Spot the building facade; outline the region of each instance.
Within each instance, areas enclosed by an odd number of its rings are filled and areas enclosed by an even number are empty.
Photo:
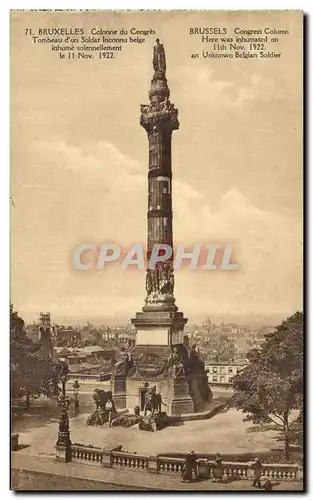
[[[213,362],[206,364],[206,368],[205,366],[209,384],[213,389],[219,387],[223,388],[232,387],[233,380],[235,375],[239,374],[248,364],[247,362],[236,361],[234,362]]]

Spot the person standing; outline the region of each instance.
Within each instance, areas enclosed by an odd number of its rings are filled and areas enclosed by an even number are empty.
[[[191,482],[192,480],[192,471],[190,466],[190,462],[187,457],[185,460],[185,461],[182,468],[182,482]]]
[[[80,404],[78,398],[79,397],[76,397],[74,403],[75,412],[75,416],[77,416],[79,414],[79,410]]]
[[[109,427],[112,427],[112,423],[114,410],[113,405],[111,400],[108,400],[106,404],[106,409],[108,412],[108,421]]]
[[[253,470],[254,468],[254,480],[252,484],[253,487],[256,487],[261,488],[261,481],[260,479],[262,475],[262,466],[261,462],[259,458],[256,458],[255,462],[252,465]]]
[[[221,484],[223,477],[223,470],[222,461],[220,453],[216,453],[216,456],[214,460],[215,466],[213,476],[214,474],[214,482],[220,482]]]
[[[188,455],[188,459],[190,464],[191,474],[191,476],[194,472],[196,482],[198,479],[198,472],[197,457],[194,451],[191,451]]]

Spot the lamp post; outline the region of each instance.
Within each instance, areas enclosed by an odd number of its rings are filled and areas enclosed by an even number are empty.
[[[71,444],[69,426],[69,420],[67,411],[68,409],[68,403],[66,395],[66,383],[69,379],[68,373],[69,369],[67,363],[63,362],[59,364],[58,369],[59,380],[61,381],[62,386],[62,390],[58,405],[60,406],[61,412],[59,423],[58,439],[56,444],[57,454],[57,458],[58,458],[66,462],[70,460],[71,448]]]

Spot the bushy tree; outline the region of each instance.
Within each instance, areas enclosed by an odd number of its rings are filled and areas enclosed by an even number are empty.
[[[284,438],[286,460],[290,460],[290,435],[291,427],[297,422],[302,422],[303,408],[303,313],[298,312],[276,327],[274,332],[265,336],[265,341],[261,348],[251,350],[248,355],[249,365],[239,374],[234,379],[233,386],[235,391],[231,401],[231,406],[242,410],[246,415],[245,420],[251,421],[256,424],[273,423],[283,432]],[[295,411],[298,416],[294,417]]]
[[[26,407],[29,407],[31,397],[37,397],[41,394],[48,396],[57,395],[58,391],[57,380],[57,373],[51,358],[41,353],[40,345],[35,344],[26,334],[24,321],[14,309],[12,303],[10,306],[10,353],[11,375],[11,398],[25,396],[26,400]]]

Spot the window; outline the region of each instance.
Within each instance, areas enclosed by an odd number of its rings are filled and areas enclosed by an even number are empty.
[[[228,383],[233,383],[233,379],[235,378],[231,377],[230,377],[228,381],[230,382]]]
[[[224,376],[220,376],[220,381],[221,383],[225,383],[225,377]]]
[[[217,373],[217,367],[213,367],[213,373]]]
[[[223,374],[225,373],[225,367],[220,367],[220,373]]]
[[[213,382],[217,382],[218,380],[217,376],[213,376]]]
[[[167,218],[165,217],[164,216],[163,221],[164,226],[167,226]]]
[[[229,374],[233,373],[233,368],[231,367],[228,368],[228,372]]]

